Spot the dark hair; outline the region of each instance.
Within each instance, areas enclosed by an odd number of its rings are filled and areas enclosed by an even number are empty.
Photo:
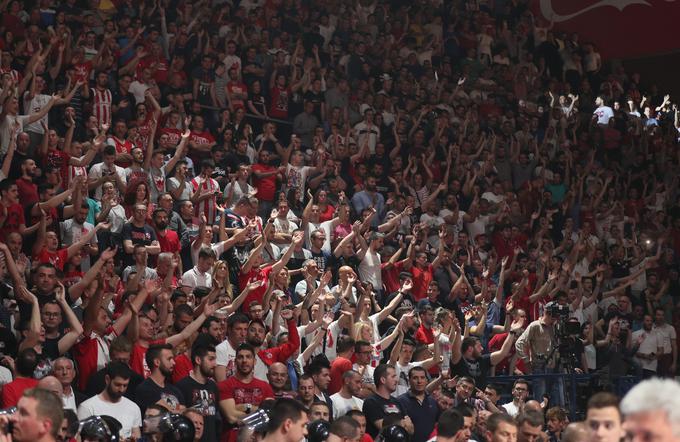
[[[365,414],[360,410],[356,409],[352,409],[347,412],[345,416],[352,417],[358,416],[362,416],[365,417]]]
[[[111,145],[106,145],[103,150],[103,156],[109,156],[113,155],[114,156],[117,154],[115,146]]]
[[[30,348],[26,348],[19,352],[15,365],[17,373],[25,377],[33,377],[34,372],[38,364],[38,354],[34,349],[29,347]]]
[[[162,350],[168,350],[172,351],[173,349],[172,345],[168,344],[155,344],[148,347],[145,357],[145,360],[149,369],[153,371],[154,367],[154,361],[160,357]]]
[[[619,397],[611,393],[607,392],[599,392],[590,397],[587,403],[587,410],[594,409],[600,409],[610,407],[616,408],[619,413],[619,417],[621,415],[619,409],[620,401]]]
[[[198,256],[199,259],[203,259],[210,258],[217,259],[216,255],[212,248],[206,247],[204,247],[204,246],[200,248]]]
[[[464,427],[464,419],[462,414],[457,409],[450,409],[443,411],[439,418],[437,425],[438,431],[438,435],[443,437],[452,438]]]
[[[367,346],[372,348],[372,344],[367,341],[363,340],[356,340],[354,346],[356,354],[357,353],[362,349],[360,348],[365,347]]]
[[[487,420],[487,428],[489,432],[494,433],[502,422],[511,425],[515,427],[518,425],[511,416],[505,413],[493,413]]]
[[[191,358],[193,365],[197,365],[196,358],[202,359],[208,355],[208,353],[215,353],[216,351],[215,346],[203,345],[198,345],[191,348]]]
[[[255,355],[255,348],[251,345],[247,343],[241,343],[236,349],[236,354],[237,354],[242,351],[248,351]]]
[[[354,439],[358,437],[360,428],[358,423],[351,416],[345,415],[333,421],[329,429],[329,432],[341,438],[347,438]]]
[[[387,376],[387,372],[389,368],[394,369],[394,366],[390,364],[380,364],[375,368],[373,377],[375,386],[377,387],[383,384],[381,380],[382,378]]]
[[[542,413],[538,411],[534,410],[528,410],[516,417],[518,427],[523,425],[525,423],[533,427],[543,427],[544,423],[544,418]]]
[[[174,310],[174,318],[176,319],[181,315],[188,315],[193,317],[193,308],[187,304],[179,304]]]
[[[129,366],[121,362],[115,361],[109,363],[106,369],[106,374],[109,378],[111,380],[117,377],[123,379],[130,379],[132,375],[132,372]]]
[[[330,364],[325,354],[317,355],[313,358],[306,371],[312,376],[320,374],[323,369],[330,369]]]
[[[343,353],[349,350],[355,346],[355,340],[352,338],[348,336],[340,336],[336,344],[336,351],[339,355],[339,353]]]
[[[464,353],[466,352],[468,348],[473,347],[475,346],[478,341],[479,343],[479,339],[475,337],[467,337],[463,339],[461,346],[461,352]]]
[[[157,208],[153,211],[152,216],[155,219],[158,215],[162,213],[166,215],[167,216],[169,216],[168,212],[165,209],[161,208]]]
[[[250,322],[248,318],[245,314],[241,313],[236,313],[228,317],[227,322],[227,328],[229,329],[233,328],[236,324],[243,323],[247,324]]]
[[[129,339],[125,336],[118,336],[112,340],[109,351],[110,353],[114,352],[125,352],[130,353],[132,350],[132,344]]]
[[[513,389],[519,384],[523,384],[527,386],[529,390],[530,386],[530,384],[526,379],[520,378],[516,380],[515,380],[513,384]]]
[[[411,368],[408,373],[408,378],[410,379],[413,373],[418,372],[422,372],[426,374],[424,375],[427,375],[427,371],[421,366],[415,366]]]
[[[284,422],[288,419],[292,420],[293,422],[297,422],[307,411],[303,404],[297,400],[286,398],[281,398],[276,401],[269,414],[269,420],[267,428],[267,433],[272,433],[279,429]]]
[[[317,400],[314,400],[310,407],[310,411],[313,406],[323,406],[327,408],[330,414],[331,410],[329,405],[327,402],[316,399]]]

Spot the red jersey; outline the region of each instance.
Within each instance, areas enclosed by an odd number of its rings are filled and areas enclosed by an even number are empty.
[[[271,272],[273,267],[270,265],[260,269],[252,269],[247,273],[241,273],[241,277],[239,277],[239,291],[243,291],[250,282],[257,281],[264,281],[264,284],[256,289],[250,292],[242,305],[242,311],[247,312],[250,304],[253,300],[262,303],[264,295],[267,289],[269,282],[269,275]]]
[[[89,379],[94,373],[103,368],[110,361],[109,352],[109,342],[116,337],[115,330],[110,326],[104,337],[100,336],[94,332],[87,336],[83,336],[80,341],[75,344],[71,351],[78,366],[79,374],[78,380],[80,390],[85,391]]]
[[[269,384],[253,377],[250,382],[245,383],[233,376],[218,383],[219,396],[219,400],[233,399],[236,405],[249,404],[258,406],[266,399],[274,399],[274,392]],[[224,442],[231,442],[235,441],[238,433],[238,429],[225,426],[221,439]]]
[[[46,247],[42,247],[44,248],[34,257],[39,263],[50,263],[54,265],[58,270],[63,271],[66,263],[68,259],[68,249],[64,248],[53,252],[49,251]]]
[[[106,124],[110,124],[112,117],[111,107],[112,103],[112,94],[110,90],[106,88],[101,90],[97,88],[91,88],[92,104],[92,108],[93,114],[97,120],[99,126]]]
[[[85,62],[76,64],[73,66],[75,70],[75,76],[74,81],[80,81],[84,83],[88,83],[93,66],[89,60]]]
[[[284,119],[288,119],[288,108],[290,96],[290,92],[289,88],[281,88],[278,86],[274,86],[271,90],[271,102],[269,110],[269,116],[273,118]]]
[[[22,205],[29,206],[39,201],[38,189],[36,184],[22,177],[15,180],[15,182],[18,188],[19,196],[19,200],[21,201]]]
[[[179,145],[181,138],[181,134],[182,132],[178,129],[169,127],[165,127],[160,130],[160,135],[166,134],[168,138],[170,145],[175,146]]]
[[[4,385],[2,391],[2,404],[3,408],[7,408],[16,406],[24,391],[37,386],[39,380],[32,378],[18,377],[9,383]]]
[[[148,347],[142,345],[137,341],[133,346],[131,355],[130,356],[130,366],[132,370],[146,378],[152,373],[146,362],[145,357]],[[149,341],[149,345],[162,344],[166,343],[166,339],[155,340]]]
[[[131,150],[135,147],[131,141],[127,139],[120,139],[113,135],[108,141],[113,141],[117,154],[131,154]],[[131,163],[128,161],[115,161],[117,166],[125,168],[129,167]]]
[[[413,286],[411,294],[417,302],[418,301],[427,297],[427,289],[429,284],[433,278],[433,269],[431,264],[427,264],[425,268],[421,269],[415,265],[412,266],[410,270],[413,276]]]
[[[277,178],[276,173],[263,178],[256,178],[255,172],[261,173],[266,172],[271,172],[277,169],[273,166],[256,163],[251,166],[251,170],[253,171],[253,185],[257,190],[257,198],[261,200],[270,202],[274,201],[277,189]]]
[[[172,374],[171,379],[173,384],[176,384],[180,380],[189,375],[193,368],[190,358],[184,353],[175,356],[175,367]]]
[[[167,229],[162,233],[156,230],[156,234],[162,252],[179,253],[181,249],[180,241],[176,232],[168,229]]]

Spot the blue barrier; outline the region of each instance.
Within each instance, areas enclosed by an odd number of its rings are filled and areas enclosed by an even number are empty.
[[[495,384],[512,385],[517,379],[523,379],[527,381],[531,384],[531,380],[544,379],[549,382],[552,379],[562,379],[565,385],[569,384],[568,404],[570,419],[573,421],[577,419],[577,412],[586,410],[577,410],[577,386],[580,384],[589,384],[601,377],[599,374],[580,374],[574,372],[570,373],[555,373],[519,376],[497,376],[488,378],[487,383]],[[622,397],[636,384],[642,379],[637,376],[623,376],[625,377],[610,378],[611,382],[612,392],[621,397]],[[535,398],[540,402],[542,398]]]

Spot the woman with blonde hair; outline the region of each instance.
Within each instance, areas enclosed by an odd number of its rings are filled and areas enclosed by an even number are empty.
[[[376,367],[382,359],[382,353],[384,349],[389,347],[399,335],[399,327],[395,327],[392,333],[381,339],[375,335],[372,324],[364,322],[356,322],[352,329],[352,336],[355,341],[364,341],[369,342],[372,348],[371,363],[371,367]]]
[[[226,262],[222,260],[217,260],[215,263],[211,272],[212,276],[213,286],[219,287],[220,292],[217,296],[218,298],[227,297],[230,303],[233,299],[233,291],[229,276],[229,270]]]

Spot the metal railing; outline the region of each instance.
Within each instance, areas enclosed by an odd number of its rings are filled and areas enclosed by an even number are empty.
[[[547,385],[561,378],[565,387],[565,397],[571,421],[574,421],[579,418],[579,412],[583,413],[585,410],[578,410],[578,386],[593,386],[594,381],[601,380],[603,385],[610,385],[612,392],[621,397],[622,397],[636,384],[642,379],[637,376],[629,376],[617,377],[605,380],[605,377],[597,373],[589,374],[579,374],[575,372],[569,373],[557,373],[517,376],[497,376],[488,378],[486,383],[501,385],[511,385],[517,380],[522,379],[528,381],[531,385],[533,380],[545,380]],[[533,398],[540,402],[542,398]],[[509,396],[504,394],[502,397],[506,398]],[[511,389],[504,389],[505,392]]]

